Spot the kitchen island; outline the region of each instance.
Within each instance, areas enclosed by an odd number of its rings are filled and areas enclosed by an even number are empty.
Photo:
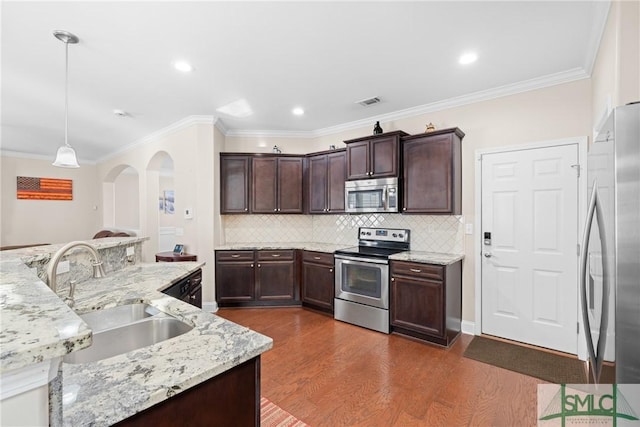
[[[259,397],[259,355],[272,347],[272,339],[161,293],[169,286],[202,266],[199,262],[137,264],[110,272],[104,278],[87,280],[76,285],[74,313],[24,263],[24,256],[3,252],[0,268],[2,275],[0,290],[2,309],[2,377],[18,369],[57,358],[89,346],[91,331],[77,314],[138,302],[146,303],[194,327],[190,331],[171,339],[107,359],[81,364],[59,363],[58,374],[50,384],[51,425],[112,425],[153,407],[162,406],[185,391],[223,375],[253,360],[258,372],[257,381],[258,407]]]

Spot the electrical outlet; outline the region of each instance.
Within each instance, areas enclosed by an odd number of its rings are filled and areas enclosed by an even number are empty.
[[[57,267],[56,274],[60,274],[64,273],[69,272],[70,268],[70,265],[68,260],[67,260],[59,262]]]
[[[134,246],[130,246],[126,248],[126,255],[128,256],[132,256],[136,253],[135,252]]]

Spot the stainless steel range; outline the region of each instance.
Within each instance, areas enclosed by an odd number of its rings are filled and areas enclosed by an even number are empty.
[[[334,318],[339,320],[389,334],[389,255],[409,250],[409,230],[403,229],[361,228],[359,230],[359,246],[340,250],[335,252],[335,285]]]

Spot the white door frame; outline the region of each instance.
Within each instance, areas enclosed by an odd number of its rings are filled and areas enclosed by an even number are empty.
[[[481,335],[482,331],[482,264],[481,260],[482,248],[482,199],[482,165],[481,160],[483,155],[542,148],[569,145],[576,145],[578,149],[578,161],[580,165],[580,174],[578,180],[578,213],[579,217],[578,240],[575,245],[580,245],[583,233],[587,207],[587,170],[586,166],[588,137],[584,136],[537,142],[493,148],[475,150],[474,158],[475,170],[475,208],[474,212],[476,223],[473,239],[474,243],[475,267],[475,322],[474,335]],[[586,343],[584,336],[584,329],[581,316],[578,315],[579,328],[577,349],[579,359],[586,360],[587,356]],[[578,283],[576,283],[577,301],[581,304],[581,296],[578,292]],[[580,306],[577,306],[577,313],[581,313]],[[576,264],[576,271],[580,268]]]

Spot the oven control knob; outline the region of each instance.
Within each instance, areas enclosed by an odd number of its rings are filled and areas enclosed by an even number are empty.
[[[397,233],[393,233],[392,235],[394,238],[398,237],[398,234]]]
[[[369,237],[371,234],[371,232],[366,232],[366,233]]]
[[[400,238],[403,238],[404,236],[401,232],[399,235]]]

